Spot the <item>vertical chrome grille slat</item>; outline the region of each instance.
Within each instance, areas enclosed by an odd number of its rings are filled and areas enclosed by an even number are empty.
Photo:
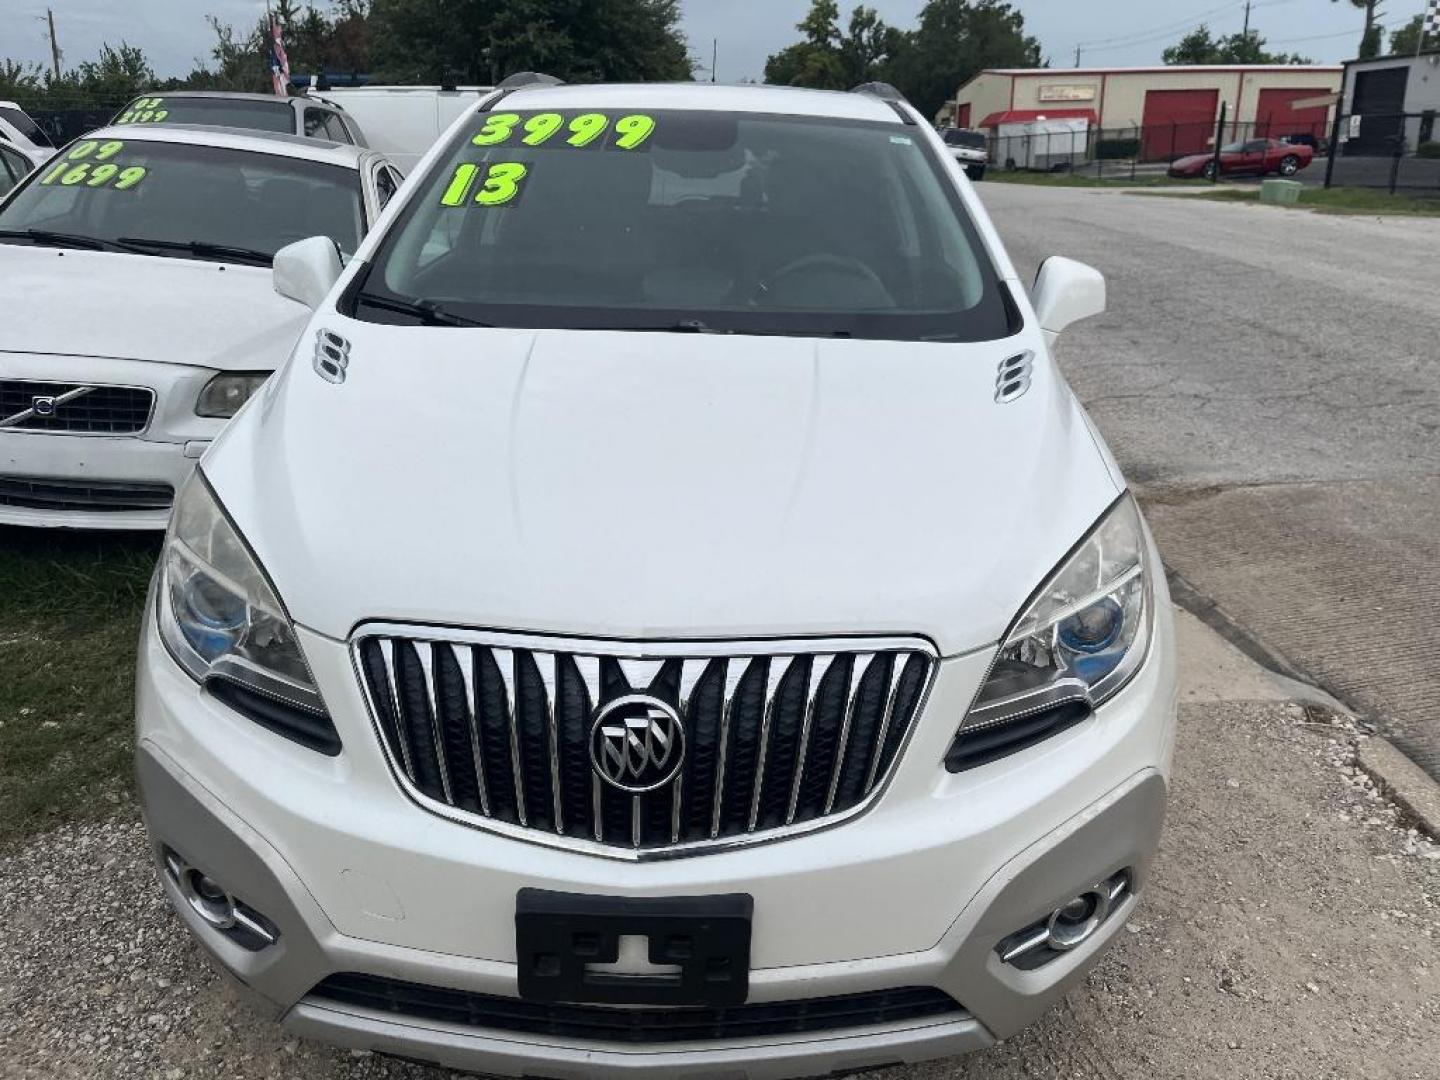
[[[477,658],[475,648],[455,643],[449,645],[453,658],[460,672],[465,689],[465,704],[473,764],[477,780],[477,795],[482,813],[487,817],[491,814],[484,766],[484,758],[479,735],[480,711],[474,673]]]
[[[435,656],[438,646],[432,642],[421,642],[416,644],[416,651],[422,670],[424,687],[428,704],[431,733],[445,801],[449,805],[455,805],[445,751],[443,726],[440,718],[436,681],[436,669]]]
[[[414,783],[417,779],[411,753],[406,736],[406,726],[402,711],[402,701],[399,691],[397,679],[397,667],[393,640],[386,638],[380,640],[379,645],[385,667],[392,714],[396,721],[396,736],[395,741],[400,748],[404,773]]]
[[[853,725],[862,682],[877,654],[863,653],[855,656],[846,695],[844,716],[837,746],[837,751],[823,813],[828,815],[834,806],[845,760],[850,732]]]
[[[874,747],[863,791],[867,794],[873,789],[877,778],[877,773],[892,720],[900,686],[909,657],[907,653],[895,653],[893,658],[885,707],[878,733],[874,742]]]
[[[764,708],[760,730],[755,782],[747,831],[754,832],[758,822],[765,777],[765,769],[768,752],[769,735],[777,702],[777,689],[790,668],[800,658],[793,656],[771,657],[767,678]]]
[[[545,691],[547,720],[549,737],[549,756],[555,833],[564,835],[564,819],[560,781],[559,754],[559,736],[556,717],[562,674],[561,670],[562,654],[551,653],[549,670],[543,662],[538,666]]]
[[[785,822],[788,826],[794,821],[801,789],[801,785],[817,701],[818,691],[821,682],[836,659],[835,655],[816,655],[812,660],[794,774]]]
[[[506,698],[505,706],[508,720],[510,751],[518,818],[522,826],[528,826],[520,749],[520,735],[518,730],[519,712],[516,690],[518,683],[518,666],[521,661],[519,651],[497,648],[491,650],[504,686]]]
[[[725,654],[712,645],[691,653],[669,644],[648,655],[632,645],[571,647],[510,635],[386,627],[384,632],[359,633],[351,645],[386,755],[406,790],[437,813],[544,842],[638,855],[673,847],[683,851],[780,831],[801,831],[868,806],[899,761],[937,666],[934,653],[918,638],[809,649],[803,641]],[[612,786],[589,768],[595,711],[623,695],[653,692],[679,714],[687,757],[666,785],[635,795]],[[548,777],[550,796],[534,788]]]

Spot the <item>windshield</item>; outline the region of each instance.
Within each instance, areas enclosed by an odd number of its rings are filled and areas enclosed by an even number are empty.
[[[36,122],[20,109],[11,107],[0,107],[0,117],[16,129],[19,134],[33,144],[40,147],[52,147],[53,143]]]
[[[653,113],[480,113],[423,181],[352,293],[356,317],[385,322],[436,322],[436,309],[469,322],[520,327],[645,329],[847,336],[904,340],[985,340],[1009,336],[1011,310],[960,197],[918,130],[900,124],[706,112],[662,111]]]
[[[987,148],[987,139],[983,133],[959,129],[950,129],[944,132],[944,140],[948,145],[965,147],[982,150]]]
[[[139,98],[127,105],[116,116],[113,122],[117,125],[167,123],[231,127],[279,133],[296,134],[295,111],[286,99],[276,98],[270,101],[239,98],[216,98],[175,95],[160,95]]]
[[[359,171],[275,155],[207,146],[139,140],[83,140],[69,147],[58,161],[43,167],[0,211],[0,243],[26,243],[25,230],[59,233],[108,243],[138,239],[184,244],[224,245],[260,253],[266,260],[287,243],[317,235],[330,236],[347,254],[355,250],[364,232]],[[174,252],[201,258],[219,258],[214,252]]]

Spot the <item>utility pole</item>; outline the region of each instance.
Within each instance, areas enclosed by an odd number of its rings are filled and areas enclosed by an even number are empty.
[[[47,21],[51,48],[54,78],[59,81],[61,75],[61,52],[58,46],[52,9],[47,8]]]
[[[712,77],[712,84],[716,83],[718,79],[717,75],[718,55],[718,37],[712,40],[712,65],[711,69]]]
[[[1252,3],[1251,0],[1246,0],[1245,9],[1244,24],[1242,32],[1242,38],[1248,39]]]
[[[1081,60],[1081,46],[1077,44],[1075,52],[1075,63],[1074,65],[1077,70],[1080,66]]]

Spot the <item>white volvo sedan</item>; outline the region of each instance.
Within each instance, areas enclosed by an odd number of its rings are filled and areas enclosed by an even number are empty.
[[[1162,566],[1127,485],[1052,359],[1056,334],[1105,305],[1099,274],[1062,258],[1048,261],[1028,296],[972,188],[936,133],[888,87],[853,93],[704,86],[560,86],[531,75],[488,94],[436,146],[346,267],[327,240],[301,242],[276,256],[276,288],[315,309],[295,356],[221,435],[179,497],[141,636],[137,695],[137,773],[162,886],[194,935],[270,1014],[304,1036],[487,1074],[557,1077],[785,1076],[838,1073],[984,1048],[1034,1020],[1093,965],[1144,895],[1166,803],[1175,714],[1173,633]]]
[[[309,314],[304,305],[274,294],[270,266],[276,251],[299,238],[317,236],[346,253],[353,252],[400,179],[380,154],[299,137],[173,126],[101,129],[61,150],[53,162],[30,175],[0,208],[0,298],[10,315],[0,329],[0,524],[163,530],[176,492],[225,423],[289,353]]]

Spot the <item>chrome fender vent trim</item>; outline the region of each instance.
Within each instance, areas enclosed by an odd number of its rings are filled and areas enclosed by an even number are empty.
[[[351,346],[347,339],[329,330],[323,328],[317,331],[313,365],[317,373],[328,382],[339,384],[345,381]]]
[[[1030,387],[1032,379],[1034,354],[1028,351],[1002,361],[998,366],[995,388],[995,402],[1002,404],[1012,402],[1023,396]]]

